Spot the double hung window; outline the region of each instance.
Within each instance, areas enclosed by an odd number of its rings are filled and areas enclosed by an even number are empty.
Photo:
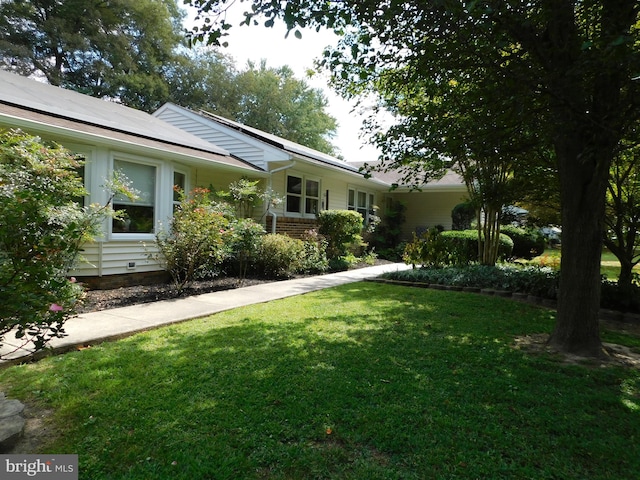
[[[287,175],[286,213],[290,213],[303,215],[315,215],[319,212],[320,198],[320,184],[319,180],[295,175]]]
[[[365,224],[369,224],[370,217],[374,215],[375,198],[374,194],[366,191],[358,190],[354,188],[349,188],[348,193],[348,203],[347,208],[350,210],[354,210],[358,212],[362,215]]]

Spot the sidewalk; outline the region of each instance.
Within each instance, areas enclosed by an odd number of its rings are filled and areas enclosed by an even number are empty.
[[[398,263],[381,265],[325,275],[261,284],[230,290],[209,293],[183,298],[160,301],[83,314],[68,320],[64,327],[67,337],[52,339],[46,352],[63,352],[81,346],[125,337],[134,333],[143,331],[174,323],[193,319],[235,308],[302,294],[375,277],[386,272],[410,269],[408,265]],[[30,355],[28,350],[19,350],[0,362],[17,360]],[[9,345],[13,339],[8,334],[1,352],[15,349]]]

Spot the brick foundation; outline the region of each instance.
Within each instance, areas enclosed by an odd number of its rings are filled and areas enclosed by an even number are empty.
[[[286,234],[292,238],[302,238],[306,232],[312,229],[317,229],[318,225],[315,219],[294,218],[288,217],[277,217],[276,228],[276,233],[281,234]],[[268,233],[271,233],[272,223],[272,217],[268,216],[266,219],[265,228]]]

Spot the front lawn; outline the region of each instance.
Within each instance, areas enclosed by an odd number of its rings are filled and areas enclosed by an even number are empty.
[[[568,365],[550,354],[531,355],[511,347],[516,336],[549,332],[553,324],[552,312],[501,298],[372,283],[358,283],[273,302],[242,308],[57,357],[0,371],[0,390],[42,412],[51,412],[48,429],[59,433],[41,451],[79,454],[81,479],[420,479],[425,478],[640,479],[640,373],[637,369]],[[640,349],[640,339],[604,331],[603,338]]]

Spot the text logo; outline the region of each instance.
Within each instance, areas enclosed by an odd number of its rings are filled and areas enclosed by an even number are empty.
[[[60,480],[78,480],[78,455],[25,455],[13,454],[11,455],[0,455],[0,478],[4,480],[33,479]]]

